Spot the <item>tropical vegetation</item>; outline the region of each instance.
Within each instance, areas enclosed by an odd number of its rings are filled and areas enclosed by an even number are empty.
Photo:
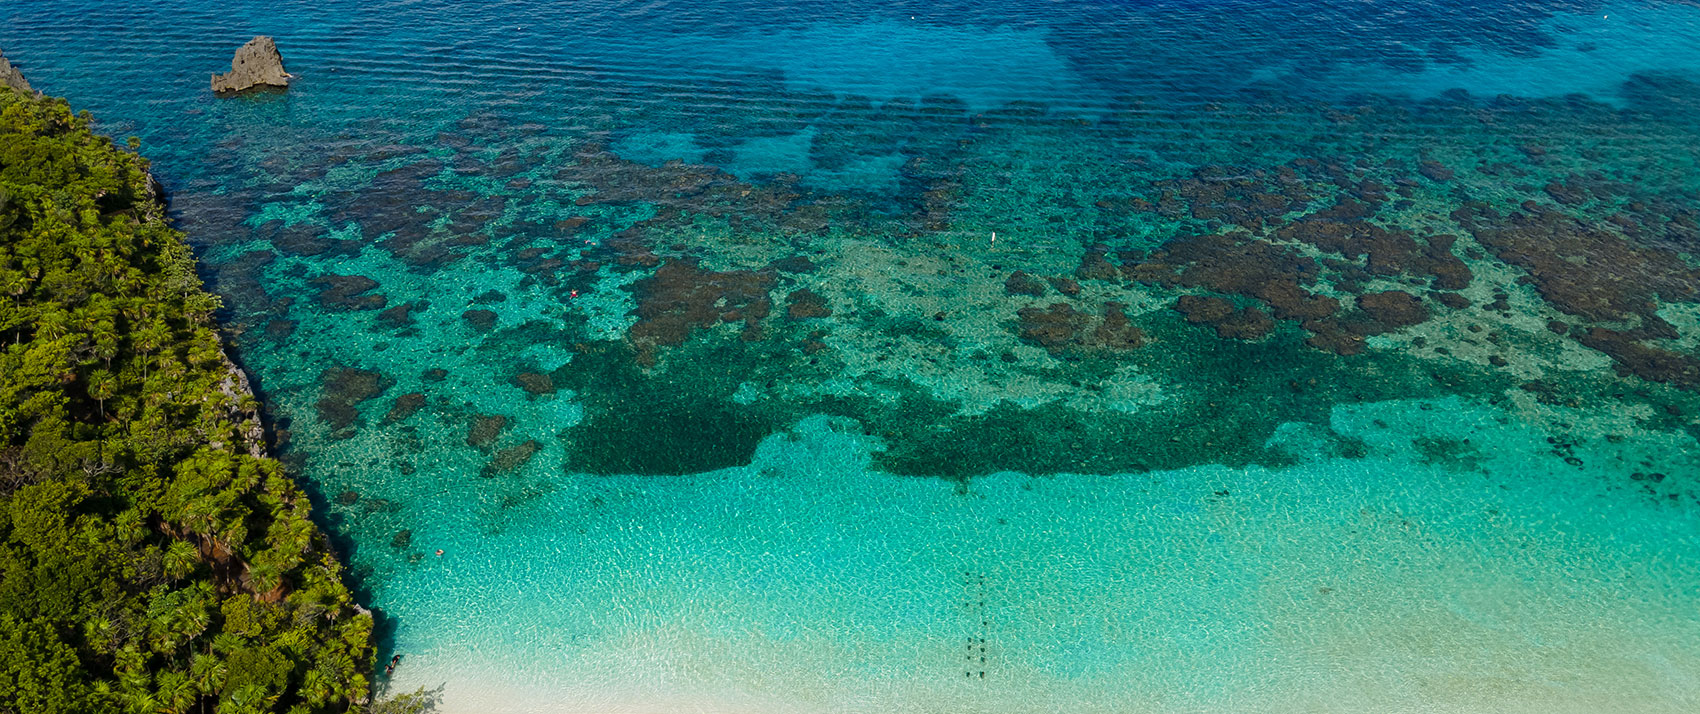
[[[372,617],[354,603],[323,536],[309,517],[309,499],[264,452],[256,402],[240,373],[225,357],[213,320],[220,301],[201,288],[191,251],[168,221],[144,159],[91,131],[88,113],[73,114],[64,100],[31,96],[0,86],[0,713],[343,712],[365,706],[372,663]]]

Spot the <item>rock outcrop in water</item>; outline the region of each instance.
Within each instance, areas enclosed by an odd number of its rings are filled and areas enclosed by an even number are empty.
[[[20,71],[3,56],[3,52],[0,52],[0,84],[24,92],[33,94],[34,91]]]
[[[231,71],[222,75],[216,74],[211,76],[211,88],[216,94],[231,94],[241,92],[258,87],[287,87],[291,76],[284,69],[281,57],[273,39],[268,36],[258,36],[237,50],[233,58]]]

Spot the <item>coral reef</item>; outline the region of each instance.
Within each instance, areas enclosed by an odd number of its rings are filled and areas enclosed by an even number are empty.
[[[492,459],[481,472],[482,477],[489,478],[515,471],[529,461],[542,447],[536,440],[528,440],[523,443],[498,450]]]
[[[770,292],[776,281],[771,273],[742,270],[719,272],[705,270],[692,260],[671,260],[661,265],[652,276],[634,283],[631,289],[639,301],[634,313],[639,320],[628,330],[628,337],[636,347],[639,361],[648,365],[656,364],[656,347],[682,345],[693,331],[707,329],[721,323],[743,323],[742,336],[747,342],[762,338],[761,320],[771,311]]]
[[[348,367],[336,367],[325,371],[320,378],[321,396],[316,405],[319,418],[334,430],[341,430],[353,425],[359,417],[358,407],[361,403],[376,398],[393,386],[394,380],[378,372]]]
[[[509,422],[507,416],[497,415],[476,415],[470,425],[466,442],[470,446],[482,449],[493,445],[502,432],[507,429]]]
[[[1136,349],[1143,345],[1145,337],[1143,330],[1132,324],[1124,312],[1125,305],[1114,302],[1105,303],[1099,316],[1079,311],[1069,304],[1058,302],[1043,308],[1032,306],[1018,310],[1018,333],[1022,340],[1046,349],[1054,355],[1082,356],[1111,354]]]
[[[832,311],[822,296],[806,288],[795,290],[787,296],[788,305],[786,315],[790,319],[794,320],[829,317],[832,315]]]
[[[343,311],[376,310],[384,308],[388,299],[382,294],[367,294],[379,286],[378,282],[365,276],[328,273],[313,279],[308,283],[319,289],[315,299],[321,305],[329,309]]]

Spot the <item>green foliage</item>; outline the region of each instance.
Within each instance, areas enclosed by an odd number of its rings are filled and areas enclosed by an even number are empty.
[[[145,160],[90,132],[88,115],[73,115],[63,100],[29,97],[0,87],[0,712],[343,712],[365,704],[372,662],[371,619],[354,604],[310,515],[308,500],[275,463],[240,438],[251,399],[237,392],[211,320],[219,301],[201,288],[192,254],[150,191]]]
[[[430,714],[435,711],[440,700],[440,692],[420,688],[413,692],[383,698],[373,703],[368,710],[369,714]]]

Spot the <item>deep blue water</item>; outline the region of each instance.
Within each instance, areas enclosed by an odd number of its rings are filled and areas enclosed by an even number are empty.
[[[224,324],[264,396],[280,453],[315,496],[363,598],[384,615],[384,654],[406,655],[392,688],[442,687],[445,711],[1008,712],[1685,712],[1700,709],[1700,128],[1700,7],[1685,2],[450,2],[0,3],[0,46],[38,88],[94,113],[103,132],[139,138],[224,303]],[[215,99],[207,81],[254,34],[274,36],[296,81],[287,91]]]

